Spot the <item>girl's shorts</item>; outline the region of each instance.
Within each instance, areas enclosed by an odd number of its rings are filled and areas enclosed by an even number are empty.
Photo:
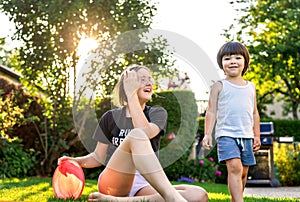
[[[253,144],[253,139],[247,138],[235,138],[223,136],[217,139],[217,148],[219,163],[223,163],[227,160],[234,158],[238,158],[242,160],[242,165],[249,166],[256,165],[256,162],[252,146]]]
[[[129,196],[135,196],[136,193],[141,189],[149,185],[150,185],[144,177],[137,171],[135,175],[135,176]]]

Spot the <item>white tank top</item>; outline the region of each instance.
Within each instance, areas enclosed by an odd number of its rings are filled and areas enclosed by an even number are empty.
[[[248,81],[245,86],[241,86],[233,84],[226,80],[221,80],[223,87],[218,97],[218,102],[217,106],[218,108],[217,121],[215,135],[216,139],[222,136],[227,136],[237,138],[254,138],[253,127],[254,96],[255,88],[253,83]]]

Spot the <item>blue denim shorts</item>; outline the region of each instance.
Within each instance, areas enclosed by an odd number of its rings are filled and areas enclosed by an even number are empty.
[[[253,143],[253,139],[245,138],[235,138],[223,136],[217,139],[217,148],[219,163],[225,163],[225,161],[233,158],[237,158],[241,159],[242,165],[249,166],[256,165],[256,162],[254,154],[252,147]]]

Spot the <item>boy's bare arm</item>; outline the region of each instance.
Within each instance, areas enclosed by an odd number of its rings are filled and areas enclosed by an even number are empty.
[[[218,96],[220,92],[222,89],[222,84],[221,82],[217,82],[212,86],[209,98],[207,112],[206,110],[205,123],[204,134],[205,134],[202,144],[205,149],[210,149],[212,146],[212,133],[214,126],[216,118],[217,112],[217,106]]]
[[[260,118],[257,107],[256,98],[256,94],[255,92],[254,103],[254,110],[253,115],[254,125],[253,127],[254,137],[253,150],[255,151],[259,150],[261,145],[260,136]]]

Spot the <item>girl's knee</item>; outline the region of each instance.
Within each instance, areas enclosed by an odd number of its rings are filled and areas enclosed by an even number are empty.
[[[148,136],[147,135],[143,130],[139,128],[134,128],[136,129],[131,130],[129,134],[127,135],[130,137],[136,140],[149,140]]]
[[[176,185],[174,186],[176,190],[178,190],[184,197],[185,198],[189,201],[200,202],[207,202],[208,200],[208,194],[205,189],[204,189],[201,187],[193,185],[189,185],[183,184],[185,185]]]
[[[190,197],[190,200],[188,201],[207,202],[208,200],[208,194],[203,188],[199,187],[195,189],[189,197]]]

